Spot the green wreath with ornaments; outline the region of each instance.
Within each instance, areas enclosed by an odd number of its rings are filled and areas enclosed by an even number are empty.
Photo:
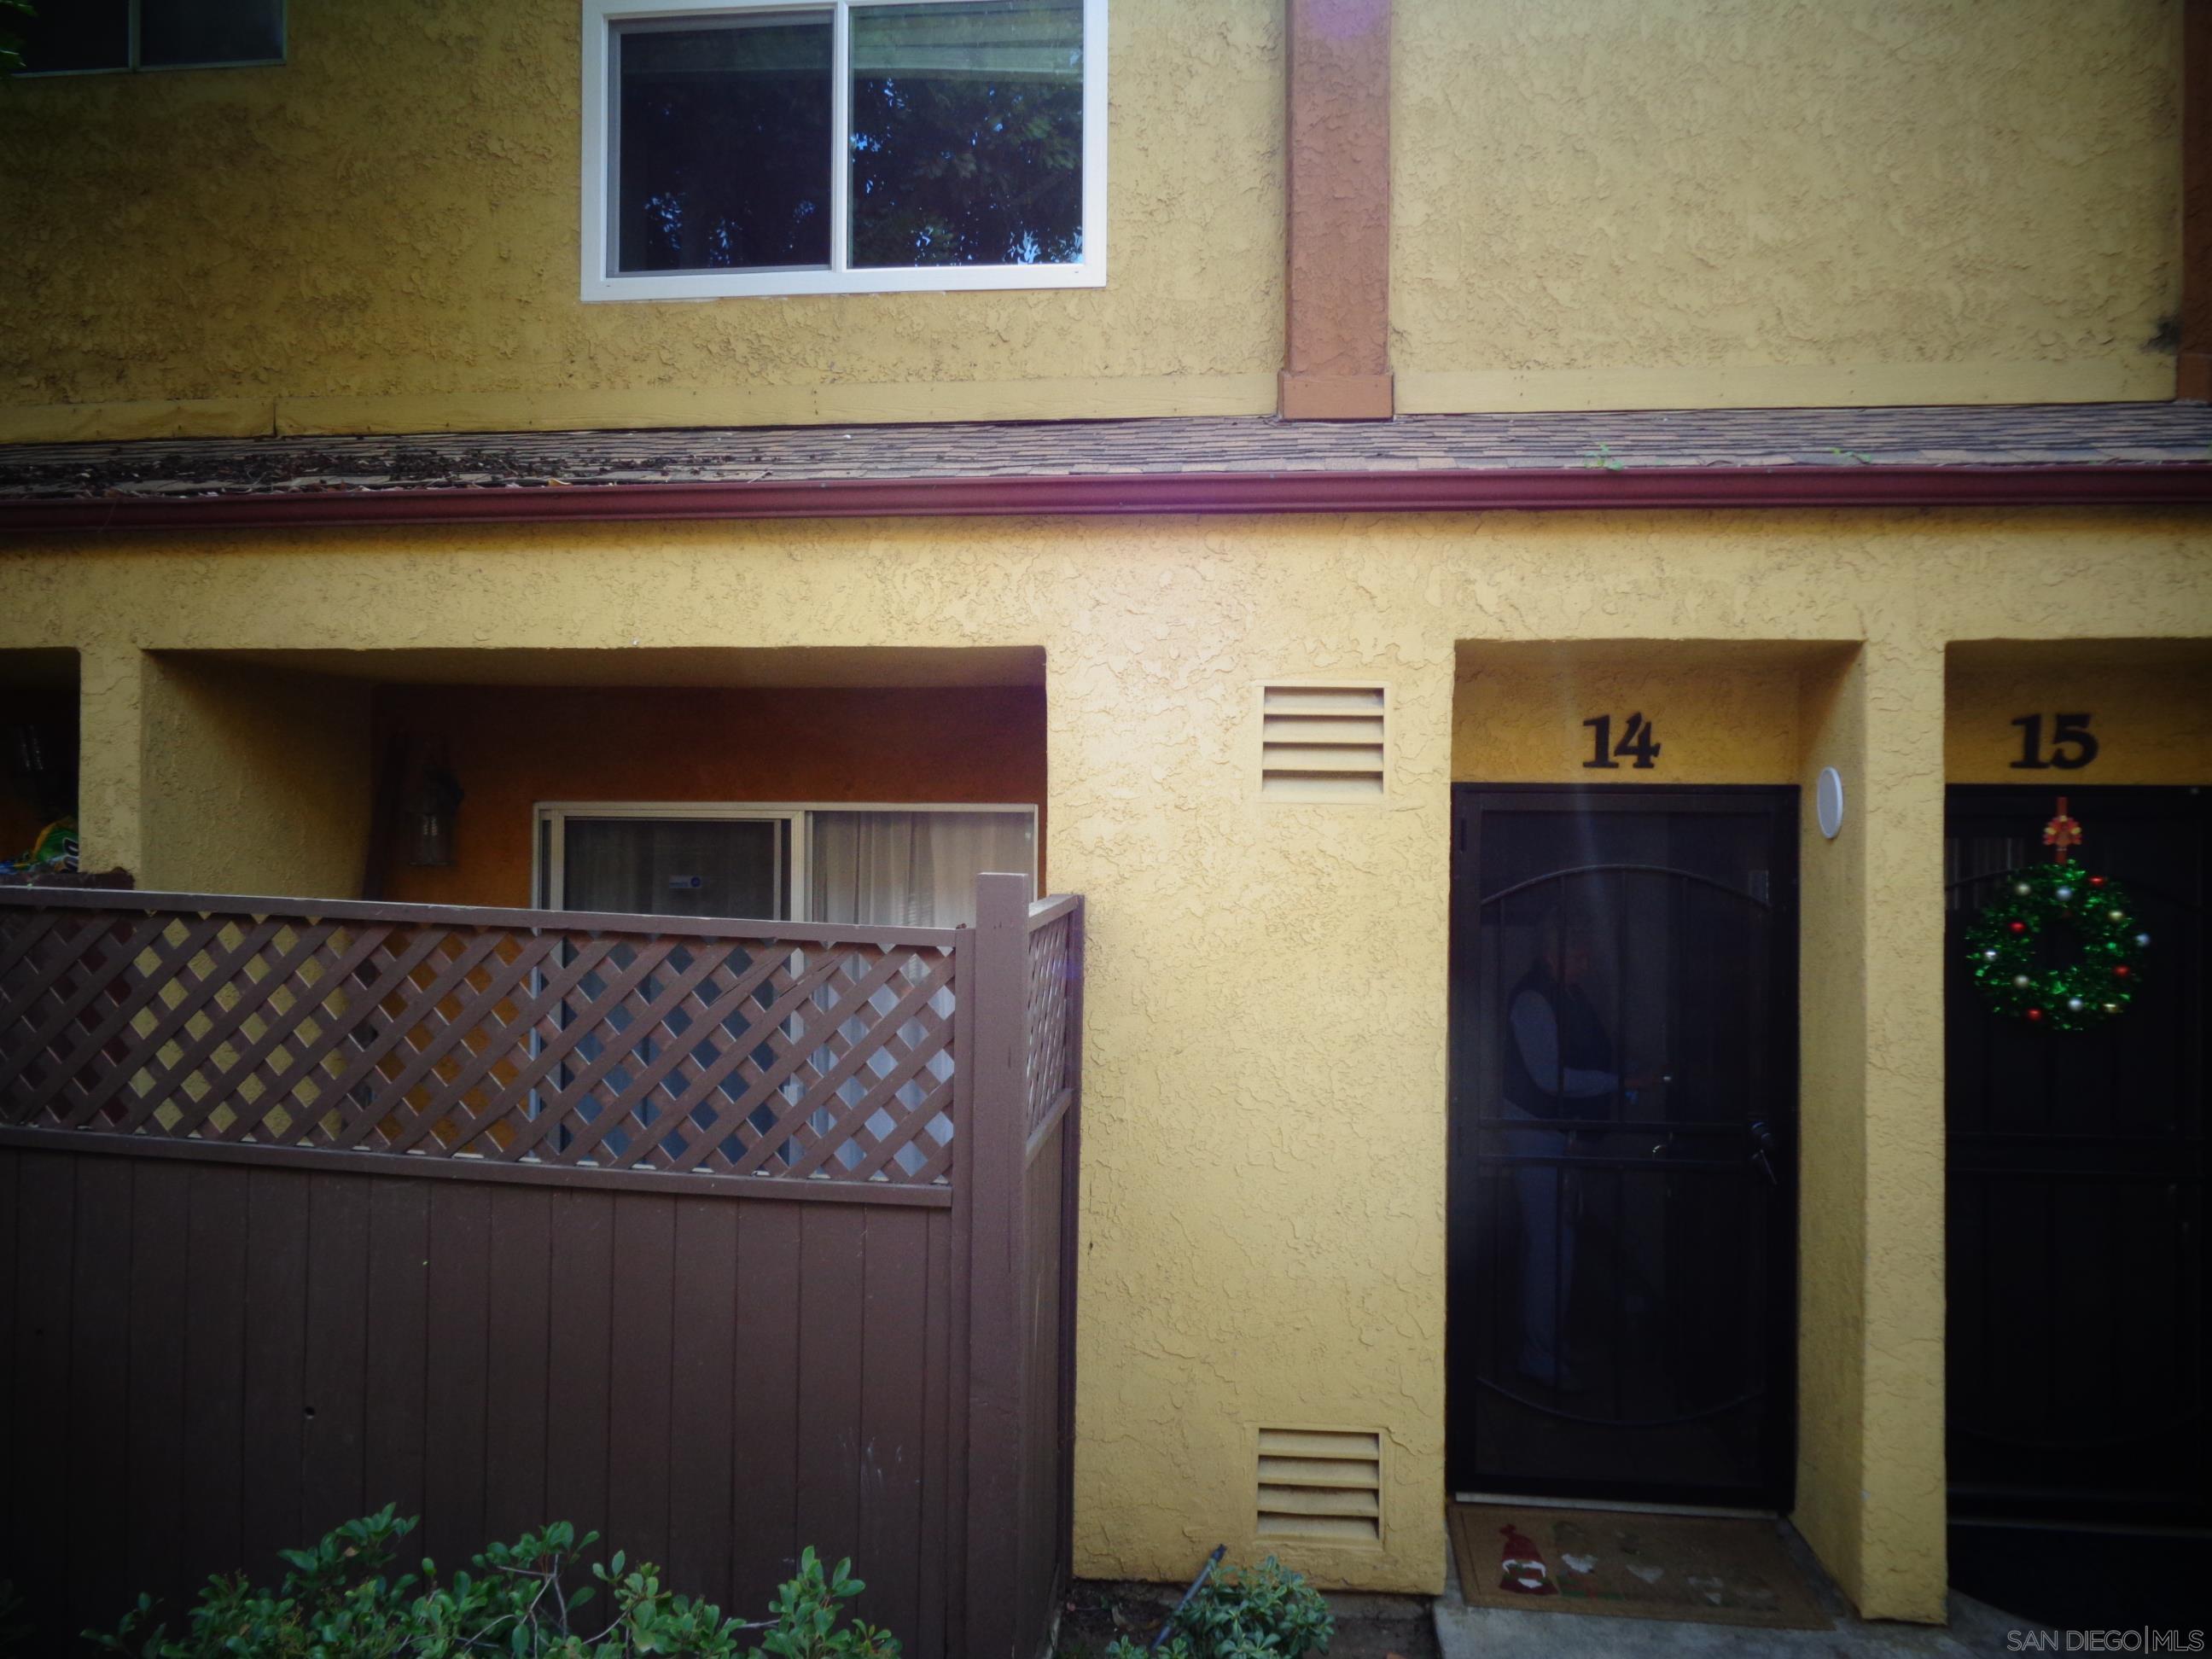
[[[2136,920],[2134,907],[2118,884],[2066,861],[2015,871],[2002,879],[2000,898],[1977,913],[1966,937],[1973,975],[1992,1012],[2048,1029],[2073,1031],[2092,1029],[2125,1012],[2142,981],[2142,958],[2152,941]],[[2053,930],[2069,931],[2078,948],[2066,961],[2052,963]]]

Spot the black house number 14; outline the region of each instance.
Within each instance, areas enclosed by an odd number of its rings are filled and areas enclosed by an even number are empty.
[[[1608,714],[1585,719],[1581,725],[1593,731],[1594,757],[1581,763],[1583,769],[1620,769],[1619,757],[1632,757],[1632,769],[1652,769],[1662,747],[1656,739],[1656,730],[1639,712],[1628,714],[1618,744],[1613,741],[1613,717]]]
[[[2046,750],[2044,740],[2045,717],[2040,713],[2014,718],[2010,723],[2022,731],[2021,757],[2009,763],[2010,769],[2080,769],[2089,765],[2099,755],[2099,739],[2087,730],[2093,717],[2089,713],[2060,713],[2054,715],[2051,739]]]

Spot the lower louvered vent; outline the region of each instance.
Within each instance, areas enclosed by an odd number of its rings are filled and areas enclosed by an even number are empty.
[[[1257,1534],[1260,1539],[1291,1538],[1342,1543],[1376,1543],[1380,1541],[1380,1434],[1365,1431],[1263,1429],[1259,1433]]]

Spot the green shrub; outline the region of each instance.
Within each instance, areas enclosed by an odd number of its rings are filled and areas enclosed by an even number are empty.
[[[1273,1555],[1255,1567],[1228,1568],[1212,1576],[1173,1618],[1173,1634],[1158,1650],[1125,1637],[1109,1648],[1105,1659],[1302,1659],[1310,1653],[1326,1653],[1334,1632],[1334,1620],[1322,1596],[1298,1573],[1285,1569]]]
[[[328,1533],[315,1547],[281,1553],[289,1570],[276,1589],[254,1588],[243,1574],[213,1578],[187,1614],[183,1636],[169,1638],[145,1596],[113,1633],[84,1632],[106,1650],[153,1659],[446,1659],[486,1652],[522,1659],[630,1659],[644,1654],[695,1659],[897,1659],[898,1644],[885,1632],[861,1624],[840,1626],[845,1605],[864,1588],[843,1561],[826,1573],[811,1547],[802,1553],[798,1576],[781,1587],[766,1621],[750,1624],[725,1617],[715,1605],[667,1591],[652,1564],[626,1565],[623,1553],[590,1567],[593,1583],[568,1586],[562,1574],[598,1538],[560,1522],[510,1544],[493,1544],[445,1584],[427,1559],[420,1575],[389,1573],[397,1544],[417,1522],[387,1508]],[[606,1598],[594,1615],[582,1612],[603,1589]],[[741,1645],[754,1632],[759,1645]]]
[[[22,1622],[23,1604],[10,1579],[0,1578],[0,1656],[19,1652],[21,1644],[28,1632],[28,1626]]]

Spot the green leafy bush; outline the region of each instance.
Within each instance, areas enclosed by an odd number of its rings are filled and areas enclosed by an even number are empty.
[[[568,1586],[563,1574],[598,1539],[559,1522],[509,1544],[494,1543],[447,1584],[426,1559],[419,1576],[389,1572],[397,1545],[417,1523],[386,1509],[332,1530],[314,1547],[281,1553],[289,1570],[276,1589],[254,1588],[243,1574],[212,1579],[186,1617],[184,1635],[170,1638],[145,1596],[113,1633],[84,1632],[103,1649],[145,1659],[454,1659],[467,1654],[501,1654],[514,1659],[628,1659],[647,1655],[698,1659],[897,1659],[898,1644],[885,1632],[862,1624],[842,1625],[844,1605],[864,1589],[844,1560],[826,1572],[811,1547],[802,1553],[798,1576],[781,1587],[768,1620],[751,1624],[724,1617],[717,1606],[666,1590],[652,1564],[627,1565],[622,1553],[589,1570],[593,1583]],[[604,1590],[605,1598],[593,1616],[582,1612]]]
[[[1158,1650],[1127,1638],[1120,1638],[1108,1650],[1106,1659],[1300,1659],[1310,1653],[1325,1653],[1334,1633],[1334,1622],[1322,1595],[1300,1574],[1283,1568],[1273,1555],[1256,1566],[1225,1569],[1212,1577],[1173,1618],[1173,1634]]]

